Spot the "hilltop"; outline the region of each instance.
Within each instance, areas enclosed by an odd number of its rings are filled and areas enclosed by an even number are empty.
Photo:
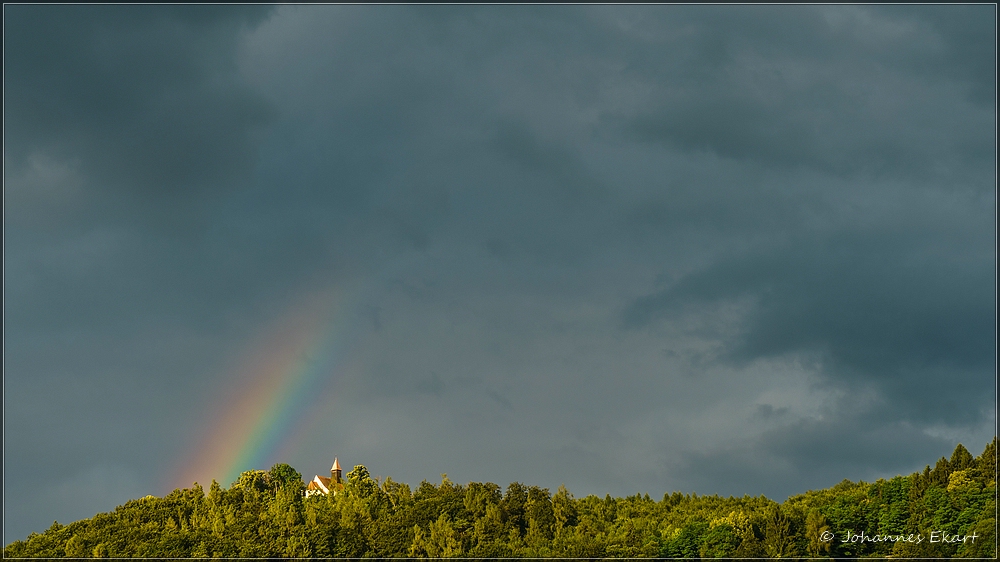
[[[113,511],[65,525],[54,523],[48,530],[4,547],[4,557],[359,557],[363,556],[574,557],[754,557],[819,556],[984,557],[996,556],[996,437],[977,458],[960,444],[949,459],[942,458],[921,472],[872,483],[844,481],[832,488],[807,492],[778,503],[763,496],[738,498],[667,493],[658,502],[645,494],[620,498],[589,496],[577,499],[562,486],[556,492],[515,482],[503,489],[494,483],[453,484],[445,475],[437,486],[425,481],[413,492],[407,484],[373,479],[364,466],[355,466],[336,493],[306,497],[301,474],[287,464],[244,473],[226,490],[214,481],[207,493],[197,484],[159,498],[151,496],[127,502]]]

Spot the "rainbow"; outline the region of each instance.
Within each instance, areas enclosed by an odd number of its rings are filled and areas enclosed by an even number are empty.
[[[334,290],[307,295],[269,327],[228,379],[228,387],[217,392],[219,408],[210,416],[209,430],[199,437],[201,443],[173,474],[171,488],[191,486],[193,481],[206,482],[213,478],[226,487],[245,470],[265,469],[287,457],[296,446],[330,383],[344,359],[349,333],[346,319],[351,313],[345,309],[343,296]]]

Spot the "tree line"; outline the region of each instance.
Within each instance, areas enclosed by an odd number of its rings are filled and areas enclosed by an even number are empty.
[[[339,493],[305,498],[302,476],[288,464],[243,473],[227,490],[213,481],[207,493],[200,485],[176,490],[162,498],[150,496],[128,502],[112,511],[66,525],[55,523],[45,531],[5,546],[3,557],[484,557],[659,557],[682,558],[752,557],[996,557],[996,437],[977,458],[960,444],[949,459],[942,458],[921,472],[872,483],[844,481],[834,487],[794,496],[779,504],[763,496],[741,498],[667,493],[658,502],[645,494],[620,498],[591,496],[576,498],[562,485],[556,492],[515,482],[503,489],[494,483],[455,484],[444,475],[439,485],[424,481],[414,490],[389,478],[374,480],[364,466],[355,466]]]

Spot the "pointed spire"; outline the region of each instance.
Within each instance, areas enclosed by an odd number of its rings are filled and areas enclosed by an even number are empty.
[[[340,464],[336,457],[335,458],[333,465],[331,468],[331,482],[338,484],[341,482],[341,477],[342,473]]]

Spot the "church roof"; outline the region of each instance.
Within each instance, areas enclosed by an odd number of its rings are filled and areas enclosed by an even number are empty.
[[[329,488],[331,484],[331,479],[327,477],[317,476],[307,485],[307,490],[321,490],[324,494],[329,493]]]
[[[341,469],[337,458],[335,456],[335,459],[331,469],[333,471],[340,471]]]

